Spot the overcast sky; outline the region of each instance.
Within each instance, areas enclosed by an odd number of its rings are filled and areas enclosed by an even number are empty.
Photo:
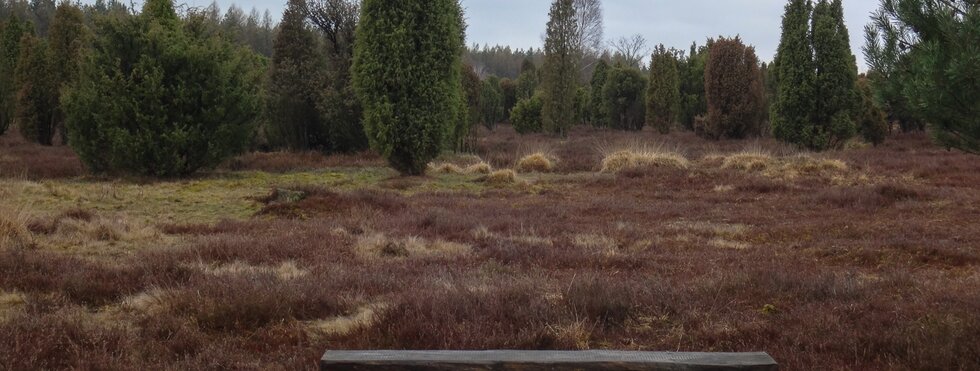
[[[741,35],[744,41],[755,46],[761,59],[768,61],[772,59],[778,46],[782,12],[786,2],[782,0],[608,0],[603,2],[607,40],[641,33],[651,46],[659,43],[686,50],[695,39],[701,45],[707,37]],[[463,0],[469,26],[468,33],[469,43],[510,45],[515,48],[541,47],[551,0]],[[844,0],[845,15],[852,42],[852,47],[862,69],[864,65],[861,49],[863,45],[863,28],[869,21],[869,14],[878,7],[879,0]],[[233,0],[217,0],[223,9],[234,2],[247,10],[255,7],[263,11],[268,8],[278,20],[284,1]],[[183,0],[188,5],[209,5],[211,0]],[[182,0],[174,1],[179,5]]]

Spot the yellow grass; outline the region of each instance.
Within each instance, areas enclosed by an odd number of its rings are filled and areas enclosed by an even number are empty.
[[[630,169],[653,167],[688,168],[690,165],[689,161],[683,156],[679,154],[663,150],[638,148],[618,151],[606,156],[602,162],[602,172],[610,173],[614,173]]]
[[[515,170],[520,173],[530,173],[532,172],[547,173],[554,171],[557,160],[552,156],[549,156],[541,152],[537,152],[526,156],[520,159],[517,164]]]

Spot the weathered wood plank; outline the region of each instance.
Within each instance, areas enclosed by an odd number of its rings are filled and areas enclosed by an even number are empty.
[[[663,352],[597,351],[502,351],[327,351],[321,361],[321,371],[349,370],[380,371],[437,371],[448,370],[481,371],[485,370],[520,371],[554,370],[558,371],[585,370],[611,370],[634,371],[660,370],[679,371],[723,371],[727,370],[760,371],[778,371],[778,364],[767,353],[685,353]]]

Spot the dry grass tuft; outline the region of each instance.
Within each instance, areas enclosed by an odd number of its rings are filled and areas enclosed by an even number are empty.
[[[6,321],[12,313],[22,307],[26,304],[26,298],[23,294],[16,292],[7,292],[0,289],[0,323]]]
[[[520,181],[516,173],[512,170],[508,169],[501,170],[495,171],[486,176],[483,180],[487,183],[491,185],[505,185],[516,184],[520,182]]]
[[[465,168],[464,172],[468,174],[489,174],[494,170],[490,164],[481,161],[481,162],[471,165]]]
[[[9,247],[16,247],[23,248],[33,245],[33,236],[27,225],[25,213],[20,211],[13,211],[8,209],[0,208],[0,246]]]
[[[492,167],[488,163],[480,161],[471,165],[464,167],[451,163],[429,164],[429,173],[434,174],[454,175],[473,174],[490,174],[492,171]]]
[[[520,173],[529,173],[533,172],[546,173],[552,172],[555,170],[557,159],[542,152],[538,152],[526,156],[520,159],[517,163],[515,170]]]
[[[394,238],[381,233],[376,233],[363,236],[359,238],[354,248],[360,256],[368,258],[402,258],[419,257],[423,258],[432,257],[448,257],[468,255],[472,252],[472,247],[464,244],[439,240],[431,241],[418,237]]]
[[[728,156],[723,158],[722,167],[726,169],[732,169],[750,171],[763,171],[774,165],[774,158],[768,152],[758,151],[745,151]]]
[[[300,278],[306,276],[309,272],[297,266],[295,262],[289,261],[283,263],[277,266],[261,266],[251,265],[241,261],[237,261],[230,264],[224,264],[220,265],[199,263],[191,266],[196,269],[206,274],[215,276],[253,274],[266,274],[273,275],[282,280],[290,280]]]
[[[372,326],[376,320],[378,312],[383,311],[386,306],[382,304],[375,304],[359,308],[356,312],[351,315],[345,316],[339,316],[327,319],[305,322],[307,331],[314,337],[325,336],[346,335],[359,328]]]
[[[664,167],[685,169],[690,166],[689,161],[683,156],[677,153],[667,151],[651,149],[634,149],[632,150],[621,150],[606,156],[602,162],[602,172],[609,173],[616,173],[624,170],[655,167]]]

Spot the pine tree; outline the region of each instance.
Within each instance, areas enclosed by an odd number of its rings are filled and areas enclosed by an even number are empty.
[[[595,127],[602,127],[608,125],[608,116],[606,112],[605,102],[603,98],[603,91],[607,78],[609,66],[605,59],[601,59],[596,63],[590,85],[589,114],[588,121]]]
[[[646,95],[646,121],[662,134],[669,133],[677,113],[677,108],[679,104],[679,76],[677,66],[676,52],[666,49],[662,44],[655,48],[651,58],[648,85]]]
[[[814,53],[815,77],[815,95],[821,99],[815,100],[811,126],[804,132],[806,136],[801,144],[811,149],[819,150],[838,147],[855,134],[855,127],[853,119],[859,99],[854,88],[857,78],[857,69],[855,59],[851,52],[849,35],[845,25],[841,0],[820,0],[815,7],[813,13],[812,41]]]
[[[936,141],[947,148],[980,155],[980,83],[980,71],[977,60],[980,37],[980,5],[974,0],[882,0],[880,10],[873,16],[873,24],[867,27],[865,54],[871,68],[875,89],[880,101],[888,104],[891,114],[899,116],[900,122],[907,128],[911,127],[908,117],[927,122]]]
[[[633,67],[623,64],[619,64],[608,70],[607,80],[603,90],[603,97],[609,121],[609,127],[621,130],[639,131],[643,129],[645,118],[645,92],[647,88],[647,83],[641,71]]]
[[[322,79],[321,71],[324,67],[321,62],[323,58],[316,47],[315,35],[306,24],[305,5],[304,0],[290,0],[274,39],[272,59],[265,92],[266,100],[265,114],[268,124],[267,135],[272,145],[293,150],[314,150],[331,151],[327,129],[316,106]]]
[[[54,69],[51,62],[50,50],[44,39],[29,35],[22,38],[15,77],[16,85],[18,89],[15,102],[15,119],[24,138],[29,141],[48,146],[52,145],[53,137],[55,133],[55,111],[58,104],[57,86],[53,73]]]
[[[372,147],[385,157],[394,168],[404,175],[421,175],[429,162],[440,154],[448,140],[453,123],[458,119],[461,96],[460,66],[465,37],[461,6],[456,0],[366,0],[362,3],[360,24],[356,41],[354,61],[354,86],[364,107],[364,126]]]
[[[761,134],[762,123],[764,114],[764,88],[758,59],[753,47],[744,45],[739,37],[733,38],[720,38],[712,43],[708,55],[708,61],[705,71],[705,89],[708,108],[707,118],[696,125],[695,130],[699,135],[712,139],[729,138],[740,139],[748,136]]]
[[[790,0],[786,7],[782,23],[782,34],[774,65],[777,86],[775,100],[772,105],[770,124],[775,137],[786,142],[802,144],[807,142],[808,130],[813,119],[814,103],[817,98],[815,94],[815,72],[813,58],[813,50],[810,40],[809,23],[813,4],[808,0]]]
[[[147,0],[140,16],[101,18],[91,52],[86,54],[80,67],[78,79],[65,90],[63,101],[70,145],[92,171],[98,172],[123,173],[165,177],[188,175],[201,168],[212,167],[245,149],[254,130],[254,124],[260,108],[259,93],[262,65],[257,55],[220,37],[211,35],[193,23],[185,24],[174,11],[170,0]]]
[[[20,46],[21,40],[25,34],[33,35],[33,26],[28,23],[21,22],[17,16],[13,16],[0,25],[0,42],[0,134],[4,133],[14,121],[15,104],[17,91],[17,86],[15,78],[15,74],[20,54]]]
[[[569,128],[575,123],[575,114],[574,105],[579,71],[578,64],[581,58],[581,52],[576,46],[577,25],[574,4],[574,0],[554,0],[550,10],[545,42],[545,62],[543,70],[543,102],[542,115],[545,130],[563,137],[567,135]]]
[[[88,41],[88,30],[84,23],[84,15],[79,7],[68,2],[61,2],[57,8],[49,32],[49,39],[52,74],[56,88],[55,93],[57,97],[55,101],[60,102],[61,90],[75,81],[78,73],[78,66],[81,61],[82,53]],[[55,107],[54,118],[55,126],[60,135],[63,143],[67,141],[67,132],[64,126],[64,114],[60,104]]]

